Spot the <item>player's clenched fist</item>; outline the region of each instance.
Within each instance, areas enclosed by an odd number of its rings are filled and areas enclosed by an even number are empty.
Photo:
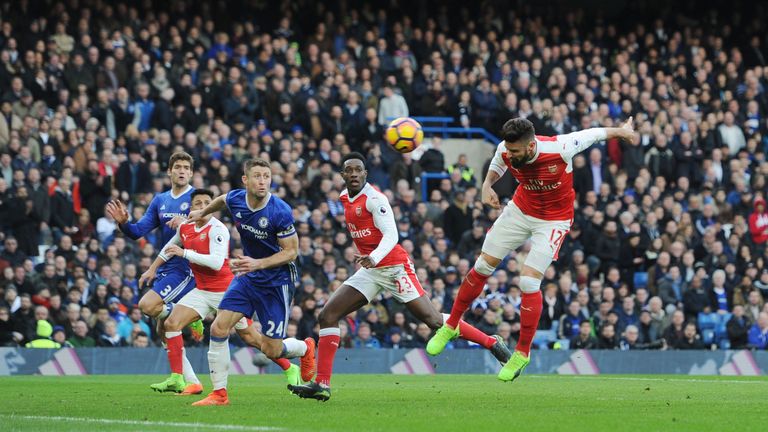
[[[368,255],[355,255],[355,262],[361,265],[362,267],[370,269],[370,268],[374,268],[376,264],[372,258]]]
[[[203,211],[201,210],[196,210],[194,211],[190,211],[187,218],[187,222],[196,222],[202,219],[203,215]]]
[[[495,209],[500,209],[500,204],[498,196],[496,192],[490,187],[484,187],[482,193],[482,202],[487,205]]]

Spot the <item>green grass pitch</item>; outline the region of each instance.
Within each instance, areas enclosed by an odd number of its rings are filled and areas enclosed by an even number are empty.
[[[425,376],[369,375],[339,375],[334,377],[333,398],[327,403],[298,399],[287,391],[281,375],[230,376],[230,407],[190,407],[199,397],[185,397],[150,392],[148,385],[164,378],[159,376],[1,377],[0,431],[83,431],[98,430],[121,431],[249,431],[272,430],[297,431],[526,431],[553,430],[580,431],[757,430],[765,427],[768,382],[765,378],[661,376],[601,376],[589,377],[524,375],[515,383],[500,383],[493,376],[447,375]],[[207,377],[202,376],[206,392],[210,389]]]

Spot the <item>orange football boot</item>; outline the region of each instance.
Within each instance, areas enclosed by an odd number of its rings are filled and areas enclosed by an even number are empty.
[[[308,382],[312,380],[315,375],[317,370],[315,356],[316,347],[314,339],[308,336],[304,341],[307,345],[307,350],[304,356],[301,357],[300,365],[301,369],[301,378],[304,382]]]
[[[193,406],[211,406],[228,405],[229,403],[228,397],[225,389],[222,389],[211,392],[206,398],[196,402],[191,405]]]
[[[203,386],[199,383],[195,384],[187,384],[183,391],[177,395],[183,396],[196,395],[202,394],[203,390]]]

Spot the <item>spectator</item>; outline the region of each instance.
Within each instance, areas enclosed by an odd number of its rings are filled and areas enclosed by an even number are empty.
[[[123,347],[128,346],[126,340],[119,335],[116,330],[117,325],[114,319],[108,318],[104,324],[104,332],[100,336],[97,341],[97,346],[104,347]]]
[[[64,234],[72,234],[76,231],[75,204],[73,195],[71,189],[71,184],[69,179],[63,177],[58,180],[58,186],[51,200],[51,225],[54,230],[57,239],[61,238]]]
[[[392,119],[409,116],[409,108],[404,98],[395,92],[393,87],[389,82],[382,87],[382,92],[383,96],[379,102],[378,122],[381,126],[385,126],[389,124]]]
[[[141,153],[137,146],[133,145],[128,148],[129,159],[121,164],[117,171],[116,178],[116,187],[123,197],[133,196],[143,193],[149,193],[152,187],[151,180],[151,175],[148,168],[141,158]]]
[[[2,252],[0,252],[0,259],[7,261],[12,267],[21,266],[26,259],[27,259],[27,255],[23,251],[18,248],[18,240],[14,237],[10,236],[5,238],[4,244],[4,248]]]
[[[753,243],[757,246],[763,248],[768,238],[768,209],[766,206],[766,201],[761,197],[757,197],[754,201],[754,211],[749,216],[749,228]]]
[[[464,233],[472,228],[472,217],[471,210],[468,206],[464,192],[458,192],[455,197],[452,204],[444,211],[443,224],[447,238],[451,241],[452,244],[457,245]]]
[[[740,305],[733,306],[733,314],[726,324],[727,336],[730,343],[730,347],[733,349],[742,349],[746,347],[748,343],[748,333],[750,330],[750,322],[744,314],[744,308]]]
[[[381,348],[379,340],[374,337],[371,332],[371,327],[367,322],[363,322],[358,326],[357,331],[357,337],[355,337],[353,343],[355,348],[372,348],[376,349]]]
[[[645,165],[648,167],[653,178],[662,177],[668,182],[672,181],[674,174],[675,164],[673,152],[667,146],[667,137],[663,134],[658,134],[655,139],[654,147],[646,153],[645,160]]]
[[[589,321],[580,321],[578,334],[571,338],[569,347],[573,350],[582,349],[596,349],[598,346],[598,341],[592,334],[592,328]]]
[[[580,324],[582,323],[583,319],[581,312],[581,307],[578,301],[574,300],[569,303],[567,313],[560,317],[557,334],[559,339],[571,339],[580,334]]]
[[[750,328],[748,334],[748,346],[754,349],[764,349],[768,348],[768,312],[761,312],[758,316],[757,320]]]
[[[23,335],[16,331],[15,324],[8,308],[4,306],[0,306],[0,347],[13,347],[23,340]]]
[[[127,341],[131,340],[131,335],[135,327],[137,326],[146,334],[150,334],[150,328],[142,319],[141,310],[137,307],[132,307],[127,317],[118,322],[117,332],[121,337]]]
[[[663,337],[670,348],[675,349],[679,349],[685,342],[686,335],[684,334],[685,328],[684,316],[682,311],[676,310],[672,315],[671,323],[669,325],[663,332]]]
[[[149,338],[147,333],[143,331],[139,331],[133,338],[131,346],[135,348],[146,348],[150,346]]]
[[[704,349],[704,345],[702,341],[701,341],[697,332],[696,325],[695,323],[689,322],[684,327],[683,339],[679,341],[675,348],[682,350],[699,350]]]
[[[650,342],[641,342],[639,329],[634,325],[628,325],[625,330],[624,336],[619,343],[619,347],[622,351],[631,350],[638,350],[661,349],[664,347],[664,340],[661,339]]]
[[[744,134],[741,128],[735,125],[735,118],[733,113],[729,111],[725,111],[723,118],[723,123],[718,127],[718,131],[722,139],[723,144],[727,146],[731,155],[736,155],[742,148],[746,147],[746,143]]]
[[[606,322],[600,328],[597,346],[598,349],[603,349],[612,350],[618,348],[618,342],[616,337],[615,328],[613,324]]]
[[[24,346],[27,348],[41,348],[56,349],[61,348],[61,344],[54,341],[51,338],[53,331],[53,326],[45,320],[42,319],[37,321],[36,327],[37,325],[36,334],[37,338],[29,342]]]

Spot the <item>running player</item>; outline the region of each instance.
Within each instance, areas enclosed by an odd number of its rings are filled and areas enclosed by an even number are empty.
[[[193,171],[193,157],[184,151],[175,153],[170,157],[168,172],[172,186],[170,190],[159,194],[154,197],[141,219],[135,223],[128,223],[129,216],[126,206],[119,200],[110,201],[105,209],[118,224],[119,229],[129,238],[139,239],[160,226],[162,243],[166,244],[176,233],[175,227],[171,228],[171,221],[180,216],[186,216],[189,211],[191,194],[194,190],[190,183]],[[158,335],[164,335],[163,322],[170,314],[175,303],[195,287],[195,281],[187,261],[178,257],[172,257],[160,267],[151,289],[144,294],[139,302],[139,307],[143,313],[158,320]],[[184,377],[188,387],[183,394],[202,394],[202,387],[185,355],[183,361]],[[197,319],[191,327],[194,337],[201,340],[204,331],[202,321]]]
[[[202,210],[190,212],[189,222],[197,222],[206,216],[227,207],[239,232],[245,256],[232,258],[229,262],[236,275],[220,303],[218,314],[211,327],[210,345],[208,356],[214,392],[192,405],[225,405],[229,403],[226,390],[228,374],[229,354],[228,336],[231,328],[244,316],[249,317],[256,313],[261,324],[264,336],[261,341],[261,351],[271,359],[294,357],[310,358],[314,356],[314,343],[289,339],[284,340],[289,314],[292,293],[297,276],[294,262],[298,253],[298,240],[291,208],[284,201],[270,193],[271,177],[271,166],[266,160],[252,159],[245,162],[243,179],[246,189],[237,189],[217,198]],[[308,381],[313,377],[305,374],[301,379]],[[305,372],[311,368],[301,368]]]
[[[494,224],[484,242],[481,255],[463,281],[449,318],[428,342],[427,351],[431,356],[441,353],[449,341],[457,337],[459,333],[456,329],[460,319],[474,299],[480,295],[487,279],[494,271],[504,257],[530,239],[532,244],[520,274],[520,287],[523,293],[520,307],[521,325],[520,338],[511,359],[499,373],[498,378],[503,381],[511,381],[517,378],[529,363],[530,347],[538,325],[543,304],[540,286],[545,271],[556,257],[573,221],[575,193],[573,189],[572,158],[596,142],[608,139],[633,140],[634,136],[632,117],[619,128],[594,128],[554,137],[536,136],[532,123],[523,117],[506,121],[502,129],[503,140],[498,146],[482,188],[482,201],[495,209],[500,208],[499,198],[491,187],[508,169],[519,183],[514,195]]]
[[[346,223],[353,241],[361,255],[356,256],[356,260],[362,267],[335,292],[319,315],[320,333],[317,380],[301,386],[293,386],[292,391],[300,397],[326,401],[331,397],[330,384],[334,357],[340,341],[340,330],[337,324],[341,318],[361,308],[383,291],[391,293],[394,298],[403,303],[413,315],[434,330],[443,324],[444,317],[434,307],[422,288],[416,276],[408,253],[398,243],[397,229],[392,210],[386,196],[367,183],[367,173],[363,156],[358,153],[351,153],[344,158],[341,173],[347,188],[341,195]],[[488,336],[462,320],[460,325],[461,337],[486,347],[503,365],[512,355],[500,337]]]
[[[187,294],[178,302],[165,322],[165,334],[168,350],[168,357],[172,372],[170,377],[162,383],[153,386],[154,390],[182,392],[185,387],[184,379],[182,374],[183,342],[181,331],[188,324],[198,319],[204,318],[210,313],[215,313],[225,292],[234,276],[229,267],[229,251],[230,235],[226,226],[217,219],[209,215],[194,223],[185,223],[180,226],[177,233],[163,249],[148,270],[140,278],[140,284],[148,283],[155,278],[158,267],[174,256],[188,260],[198,286]],[[244,316],[235,326],[241,338],[250,345],[260,349],[262,336],[248,322]],[[212,191],[198,189],[191,194],[192,210],[202,210],[213,201]],[[300,384],[300,369],[285,358],[274,360],[284,371],[289,384]],[[314,373],[314,339],[308,338],[305,342],[313,347],[308,350],[302,365],[311,369],[303,373],[311,377]]]

